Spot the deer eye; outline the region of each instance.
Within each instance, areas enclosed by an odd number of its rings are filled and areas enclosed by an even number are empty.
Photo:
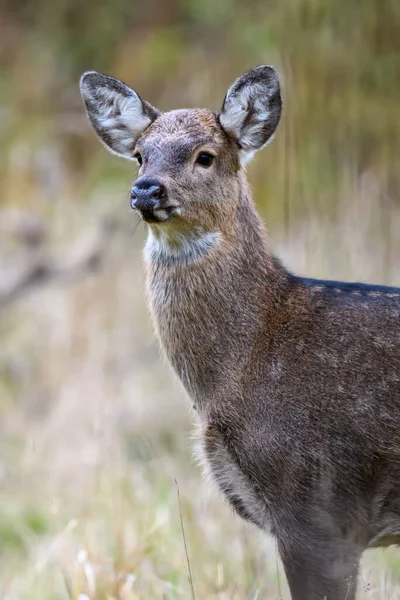
[[[196,163],[203,167],[210,167],[215,157],[211,154],[206,152],[201,152],[198,156],[196,160]]]
[[[138,151],[134,156],[134,157],[137,161],[139,165],[140,166],[141,166],[143,161],[142,158],[141,154]]]

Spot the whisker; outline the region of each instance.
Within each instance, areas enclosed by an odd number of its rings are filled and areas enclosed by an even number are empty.
[[[135,225],[133,230],[132,235],[134,235],[138,226],[142,219],[141,218],[138,214],[137,216],[137,221]]]

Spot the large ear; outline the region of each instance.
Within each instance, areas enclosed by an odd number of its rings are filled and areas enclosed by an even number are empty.
[[[160,113],[148,103],[142,100],[138,94],[120,81],[112,77],[106,76],[96,72],[87,72],[81,77],[80,84],[81,94],[86,106],[88,116],[96,132],[106,147],[114,153],[129,159],[133,159],[133,150],[138,138],[143,132],[157,117]]]
[[[252,69],[236,80],[227,92],[219,118],[222,127],[236,138],[243,151],[244,162],[250,158],[254,152],[267,144],[271,139],[280,120],[282,105],[278,75],[272,67],[263,65]]]

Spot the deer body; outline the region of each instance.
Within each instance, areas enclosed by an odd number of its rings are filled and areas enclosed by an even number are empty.
[[[204,110],[173,111],[162,115],[118,81],[91,72],[82,79],[82,92],[94,127],[105,143],[123,156],[139,155],[143,173],[132,190],[133,203],[150,225],[145,251],[150,305],[157,333],[167,356],[195,404],[201,422],[203,455],[215,480],[239,515],[275,535],[294,600],[352,600],[355,596],[359,558],[367,547],[400,543],[400,289],[302,279],[289,273],[270,252],[266,231],[255,210],[240,163],[244,153],[248,155],[269,140],[280,118],[279,84],[271,67],[258,67],[236,81],[227,94],[220,115]]]

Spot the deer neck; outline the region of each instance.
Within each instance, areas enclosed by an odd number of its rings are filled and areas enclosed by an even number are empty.
[[[181,233],[181,237],[150,231],[145,250],[150,305],[157,333],[167,356],[199,410],[217,399],[218,395],[232,392],[244,369],[251,359],[256,341],[266,322],[269,314],[275,310],[286,287],[289,275],[268,250],[266,229],[260,220],[245,186],[242,186],[237,211],[229,232],[217,231],[205,231],[200,228]]]

